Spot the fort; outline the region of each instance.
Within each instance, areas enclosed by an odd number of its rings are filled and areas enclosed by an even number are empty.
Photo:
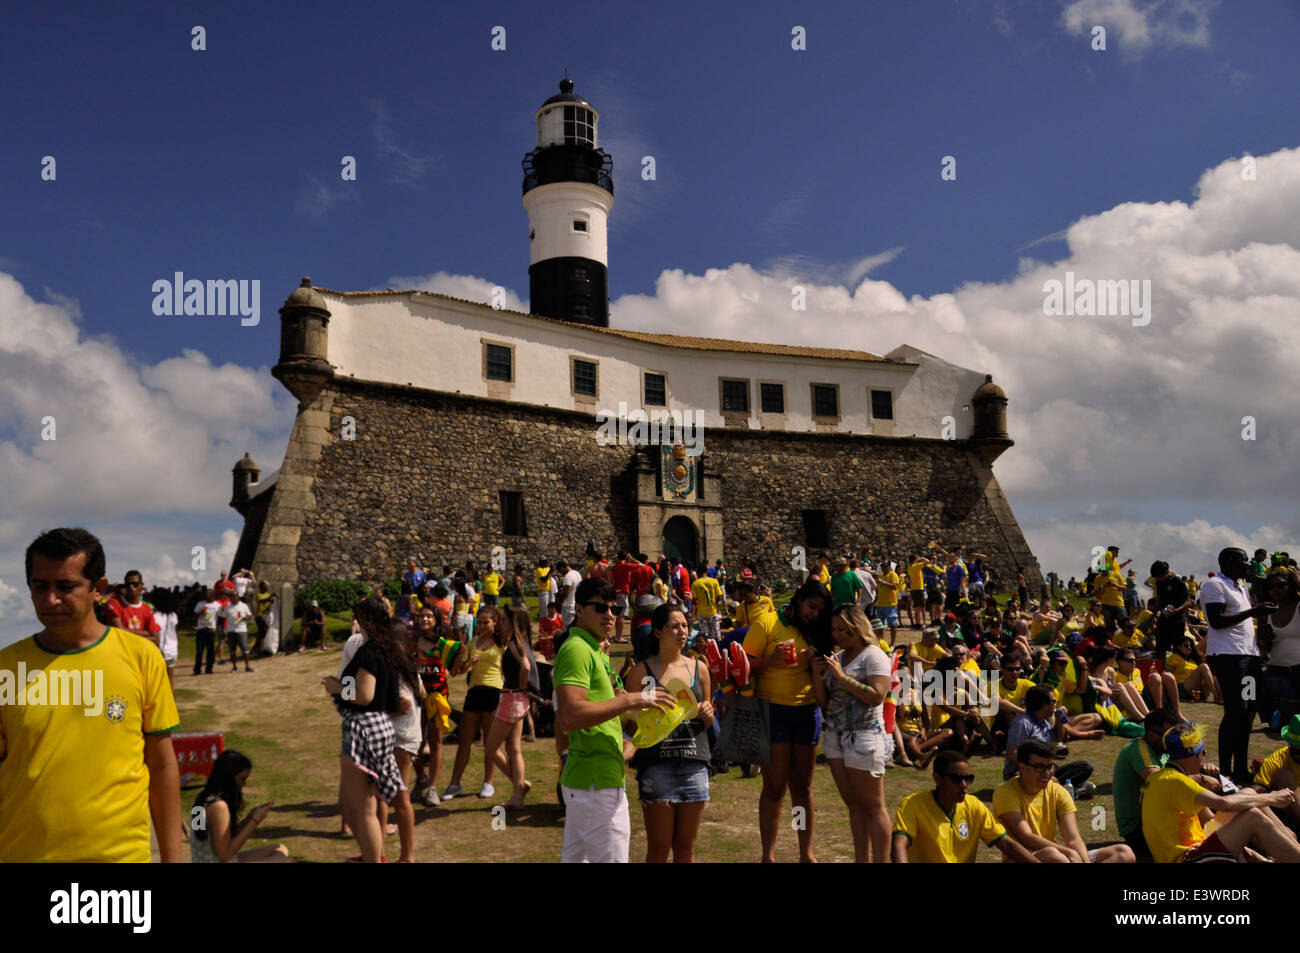
[[[307,277],[282,306],[280,355],[271,373],[297,398],[299,407],[281,467],[267,476],[247,454],[234,466],[231,504],[246,520],[232,568],[250,567],[265,582],[303,585],[320,578],[391,579],[411,553],[430,565],[483,559],[494,546],[503,547],[511,564],[581,556],[589,539],[608,552],[666,553],[694,562],[750,558],[760,576],[794,580],[790,548],[803,545],[810,552],[872,549],[902,560],[934,541],[981,551],[1004,584],[1022,567],[1036,589],[1042,575],[992,471],[994,460],[1013,444],[1006,427],[1007,396],[989,377],[905,344],[884,355],[861,351],[740,341],[675,335],[609,327],[606,220],[614,204],[611,157],[598,147],[598,112],[566,82],[536,113],[538,145],[524,160],[524,204],[529,220],[531,314],[420,290],[347,292],[315,287]],[[619,419],[603,418],[605,432],[635,432],[639,420],[691,415],[702,453],[666,439],[644,445],[602,440],[600,416],[616,406]]]

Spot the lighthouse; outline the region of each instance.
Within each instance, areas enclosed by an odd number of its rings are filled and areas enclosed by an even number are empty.
[[[574,90],[574,84],[566,78],[560,82],[560,93],[549,98],[536,112],[537,146],[523,158],[523,203],[529,219],[529,262],[530,312],[578,324],[609,327],[607,264],[607,218],[614,201],[611,156],[598,147],[598,111]]]

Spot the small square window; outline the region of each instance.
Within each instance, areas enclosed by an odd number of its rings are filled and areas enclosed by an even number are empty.
[[[666,379],[664,375],[660,374],[646,373],[644,379],[644,404],[648,406],[666,406]]]
[[[513,380],[512,371],[512,352],[509,347],[486,344],[486,375],[489,380],[509,381]]]
[[[738,380],[723,380],[722,385],[722,412],[749,412],[749,402],[748,381]]]
[[[592,362],[574,359],[573,364],[573,389],[576,394],[596,397],[597,391],[596,364]]]
[[[884,420],[893,420],[892,397],[892,392],[887,390],[871,390],[870,394],[871,402],[871,414],[873,419]]]
[[[813,411],[814,417],[831,418],[839,416],[837,388],[831,385],[812,384]]]
[[[573,230],[576,232],[580,232],[587,233],[587,221],[582,219],[575,219],[573,222]]]
[[[784,385],[777,383],[760,383],[761,408],[763,413],[785,414],[784,395]]]

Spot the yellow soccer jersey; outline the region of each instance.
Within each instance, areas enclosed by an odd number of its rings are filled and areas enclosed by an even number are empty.
[[[1171,652],[1166,656],[1165,670],[1173,675],[1177,684],[1181,685],[1200,667],[1197,663],[1175,652]]]
[[[7,739],[7,757],[0,765],[0,862],[150,862],[149,772],[144,761],[146,735],[165,735],[178,727],[179,720],[162,655],[152,642],[119,628],[107,628],[98,643],[66,654],[47,651],[34,636],[0,650],[0,721]]]
[[[1177,767],[1170,764],[1148,778],[1144,786],[1141,804],[1142,829],[1149,848],[1156,863],[1172,863],[1180,861],[1187,850],[1202,842],[1206,836],[1199,817],[1200,808],[1195,799],[1205,790]]]
[[[1011,703],[1023,709],[1025,707],[1024,700],[1026,694],[1036,684],[1031,680],[1018,677],[1014,689],[1008,689],[1004,681],[1000,678],[996,683],[999,697],[1007,699]]]
[[[933,668],[938,659],[948,654],[937,642],[928,643],[922,640],[912,644],[912,650],[922,661],[923,670]]]
[[[696,602],[695,609],[696,618],[706,618],[717,614],[722,600],[722,593],[720,585],[715,577],[702,576],[692,584],[691,593]]]
[[[1116,684],[1130,684],[1139,692],[1143,691],[1145,687],[1142,678],[1141,671],[1134,665],[1131,677],[1125,675],[1119,669],[1115,669],[1115,680]]]
[[[892,584],[896,587],[892,589],[884,585],[878,586],[876,604],[880,608],[894,607],[898,605],[898,593],[902,584],[897,573],[891,571],[880,576],[880,581]]]
[[[993,799],[993,813],[1000,821],[1008,813],[1018,813],[1027,821],[1034,834],[1055,842],[1060,816],[1078,811],[1074,801],[1062,786],[1052,779],[1044,790],[1035,795],[1028,794],[1022,786],[1018,777],[1013,777],[995,789]]]
[[[980,840],[989,845],[1006,835],[1006,830],[980,800],[968,794],[949,816],[939,804],[933,791],[922,791],[911,794],[904,799],[896,815],[893,832],[906,834],[909,841],[908,860],[914,863],[965,863],[974,861]]]
[[[736,627],[753,625],[763,614],[770,613],[775,615],[776,610],[771,598],[762,595],[754,604],[741,603],[734,612],[734,620]]]
[[[1284,746],[1269,755],[1261,764],[1260,768],[1255,777],[1253,783],[1267,789],[1272,785],[1273,779],[1277,771],[1283,768],[1290,768],[1293,774],[1300,778],[1300,765],[1290,757],[1290,746]]]

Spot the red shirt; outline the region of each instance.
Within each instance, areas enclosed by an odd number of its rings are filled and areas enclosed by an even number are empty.
[[[236,592],[236,588],[233,582],[229,579],[225,579],[217,582],[213,587],[218,601],[222,601],[224,604],[234,598]]]
[[[674,573],[675,579],[675,587],[680,598],[688,600],[691,598],[691,590],[690,573],[683,565],[679,565]]]
[[[562,623],[562,617],[557,613],[553,619],[543,618],[538,622],[540,634],[544,636],[553,636],[556,632],[560,630]]]
[[[638,569],[638,563],[626,561],[615,564],[611,569],[612,581],[616,592],[623,594],[628,594],[630,590],[630,582],[632,573]]]
[[[152,609],[143,603],[135,606],[129,605],[114,598],[109,600],[108,607],[120,619],[120,627],[140,635],[148,633],[155,634],[161,632],[161,627],[154,617]]]
[[[630,577],[630,590],[633,597],[638,599],[642,596],[651,593],[653,582],[656,575],[653,566],[642,564],[636,566]]]

